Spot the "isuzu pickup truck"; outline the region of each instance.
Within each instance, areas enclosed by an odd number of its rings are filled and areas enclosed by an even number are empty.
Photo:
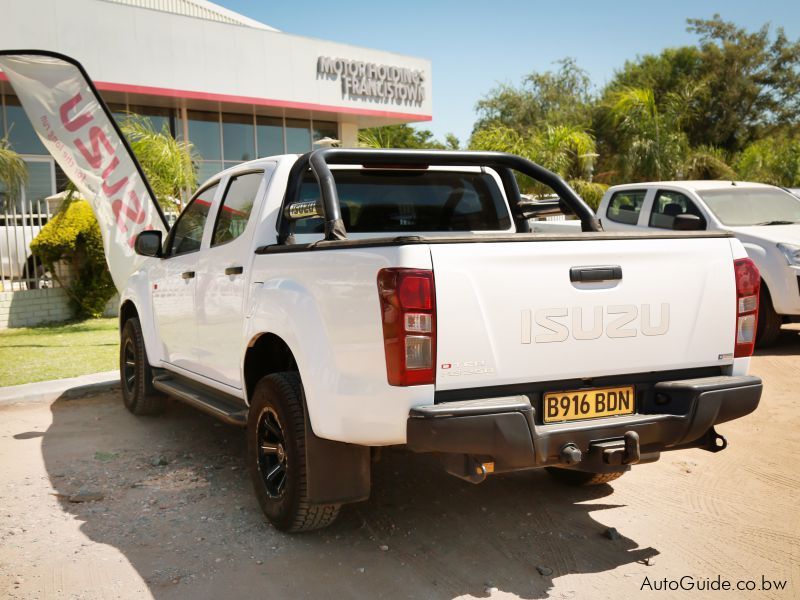
[[[275,527],[294,532],[331,524],[342,505],[369,498],[372,449],[394,445],[438,455],[447,471],[475,484],[494,473],[544,468],[566,483],[597,484],[614,480],[636,464],[657,460],[661,452],[695,447],[717,452],[727,445],[714,426],[750,413],[759,405],[762,381],[747,374],[755,336],[760,276],[739,241],[726,231],[604,232],[590,208],[556,175],[524,159],[497,153],[323,149],[304,155],[279,156],[241,164],[212,178],[200,188],[167,235],[145,230],[135,240],[136,251],[147,258],[123,289],[120,314],[122,391],[125,404],[135,414],[157,413],[169,395],[247,430],[249,468],[260,505]],[[555,235],[530,232],[514,174],[526,175],[547,185],[580,218],[581,228]]]

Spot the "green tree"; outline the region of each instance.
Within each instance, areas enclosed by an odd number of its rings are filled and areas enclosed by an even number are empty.
[[[504,84],[490,91],[476,106],[478,117],[472,132],[499,125],[523,129],[535,128],[539,129],[549,125],[563,125],[587,128],[591,122],[591,111],[594,98],[590,79],[587,72],[580,68],[572,58],[565,58],[558,62],[559,67],[556,71],[532,72],[524,78],[520,86]]]
[[[777,136],[756,141],[746,147],[738,158],[736,165],[741,179],[788,187],[800,187],[800,137]]]
[[[134,114],[128,114],[120,125],[145,173],[161,206],[166,209],[178,209],[182,204],[181,199],[187,192],[191,192],[197,187],[197,176],[195,165],[198,158],[191,142],[176,140],[170,133],[166,124],[161,131],[156,131],[151,121],[146,117]]]
[[[565,179],[591,204],[596,207],[606,187],[598,184],[593,184],[588,180],[595,155],[595,142],[592,136],[577,126],[558,125],[546,127],[539,131],[532,129],[522,133],[516,129],[502,125],[479,128],[473,135],[470,142],[470,149],[476,150],[506,152],[525,157],[555,172]],[[552,190],[544,185],[521,176],[518,180],[523,192],[538,195],[552,194]]]
[[[728,163],[725,153],[721,149],[710,146],[704,145],[691,149],[685,159],[681,170],[684,178],[692,180],[717,179],[733,180],[737,178],[737,173]]]
[[[721,19],[716,13],[711,20],[688,19],[688,30],[700,36],[699,50],[701,61],[700,76],[705,89],[701,111],[694,123],[702,125],[688,132],[692,144],[710,144],[731,152],[740,151],[753,140],[775,130],[796,131],[800,125],[800,41],[790,41],[781,27],[772,35],[768,24],[753,33]]]
[[[681,167],[686,156],[687,144],[686,136],[681,129],[681,120],[684,103],[682,96],[671,93],[665,101],[663,108],[659,107],[652,89],[646,88],[625,88],[611,95],[609,109],[616,127],[617,142],[619,150],[617,157],[619,171],[626,180],[637,181],[668,179],[681,176]]]
[[[401,124],[374,128],[363,129],[359,131],[358,141],[361,147],[378,149],[385,148],[428,149],[444,149],[445,145],[435,140],[432,132],[428,130],[418,130],[406,124]]]
[[[22,190],[28,179],[28,174],[26,166],[21,157],[12,148],[6,136],[0,139],[0,185],[3,189],[3,194],[0,198],[0,209],[8,209],[19,197]]]

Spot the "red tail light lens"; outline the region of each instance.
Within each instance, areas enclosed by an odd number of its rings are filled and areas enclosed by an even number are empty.
[[[734,357],[748,357],[752,355],[754,348],[758,315],[759,294],[760,286],[760,272],[752,260],[748,258],[734,260],[734,265],[736,284],[736,310],[737,314],[735,346]]]
[[[390,268],[379,271],[377,280],[381,309],[388,383],[391,385],[400,386],[431,384],[435,382],[436,335],[435,288],[432,270]]]

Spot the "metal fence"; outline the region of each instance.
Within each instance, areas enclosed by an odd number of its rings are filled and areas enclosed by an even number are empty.
[[[31,253],[30,244],[52,216],[51,208],[47,200],[23,201],[19,203],[4,202],[0,194],[0,205],[3,209],[0,213],[0,291],[16,291],[57,287],[57,282],[47,270],[38,258]]]

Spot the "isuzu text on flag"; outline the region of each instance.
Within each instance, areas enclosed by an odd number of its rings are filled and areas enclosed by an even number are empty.
[[[0,53],[0,69],[4,72],[38,135],[47,149],[80,192],[90,203],[100,226],[106,257],[113,280],[118,290],[122,289],[127,279],[138,267],[141,257],[135,254],[133,246],[137,234],[146,229],[167,230],[166,223],[141,169],[120,131],[80,64],[67,57],[50,53],[31,51],[16,52],[4,51]]]

